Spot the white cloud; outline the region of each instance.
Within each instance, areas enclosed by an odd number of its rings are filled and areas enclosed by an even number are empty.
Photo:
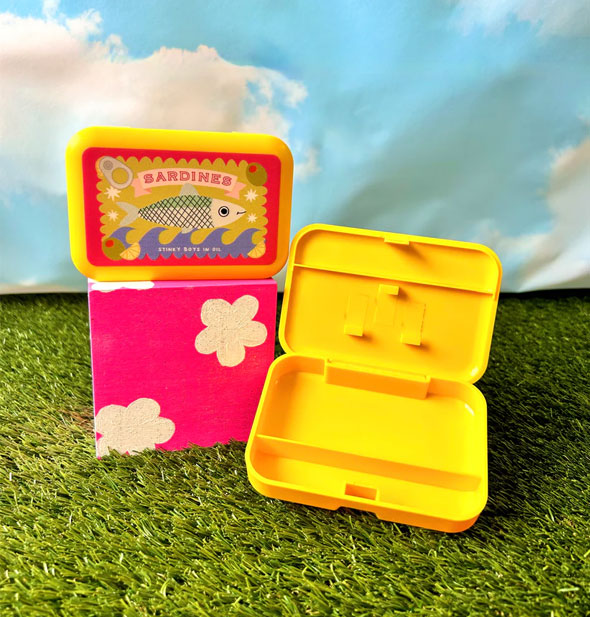
[[[287,139],[290,127],[279,107],[296,107],[308,95],[303,85],[274,70],[251,66],[240,66],[224,60],[213,48],[202,46],[192,51],[164,47],[145,58],[135,59],[129,56],[121,38],[114,34],[100,40],[101,15],[93,9],[69,19],[60,14],[56,0],[45,0],[43,7],[44,18],[20,17],[8,12],[0,13],[0,82],[3,86],[0,107],[0,183],[13,191],[45,191],[55,194],[65,194],[63,155],[68,140],[78,130],[89,125],[116,125],[176,129],[265,132]]]
[[[551,169],[546,199],[550,211],[553,216],[552,230],[544,234],[527,234],[517,237],[504,236],[490,224],[481,232],[481,241],[492,247],[502,259],[527,263],[522,273],[522,281],[515,290],[520,291],[557,288],[590,287],[590,137],[576,147],[567,148],[555,154]]]
[[[13,284],[8,284],[0,283],[0,295],[4,294],[53,293],[69,293],[74,292],[79,293],[81,289],[63,284],[47,284],[39,283],[36,278],[29,278],[17,282]]]
[[[59,0],[43,0],[42,7],[42,12],[44,16],[48,19],[54,19],[57,15],[59,4]]]
[[[461,29],[468,32],[479,25],[492,32],[502,32],[511,20],[529,22],[538,30],[541,35],[570,36],[581,36],[590,35],[590,2],[586,0],[450,0],[458,5],[459,11],[458,19]]]
[[[556,154],[552,167],[547,195],[547,200],[550,210],[554,217],[554,229],[537,242],[536,249],[526,267],[523,290],[546,288],[590,287],[590,138],[586,138],[579,146],[566,149]]]
[[[65,24],[69,32],[75,37],[83,40],[87,38],[91,35],[99,34],[101,29],[102,17],[96,10],[91,9],[86,11],[77,17],[65,20]]]
[[[160,406],[155,400],[148,398],[141,398],[134,401],[127,407],[112,404],[101,408],[95,419],[96,432],[102,434],[97,443],[97,454],[101,457],[109,454],[111,450],[115,450],[122,454],[136,454],[147,449],[153,450],[157,444],[165,443],[172,437],[175,431],[175,425],[173,421],[167,418],[160,417]]]
[[[320,168],[318,162],[318,151],[314,148],[309,148],[306,152],[304,159],[294,165],[294,177],[298,180],[304,180],[320,171]]]

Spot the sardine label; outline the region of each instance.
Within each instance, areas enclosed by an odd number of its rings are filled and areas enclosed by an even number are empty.
[[[195,266],[203,259],[207,265],[273,264],[276,259],[279,209],[281,162],[274,154],[231,154],[227,153],[154,151],[134,149],[92,147],[85,150],[82,158],[83,170],[84,209],[88,261],[95,266],[180,265]]]

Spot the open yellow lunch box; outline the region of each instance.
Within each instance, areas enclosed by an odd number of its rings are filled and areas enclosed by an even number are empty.
[[[489,248],[476,244],[315,224],[304,229],[293,239],[278,337],[286,354],[276,359],[269,371],[246,451],[249,480],[258,491],[268,496],[331,509],[345,506],[374,512],[379,518],[445,531],[462,531],[473,524],[487,502],[487,442],[486,401],[474,384],[486,370],[501,280],[501,263]]]

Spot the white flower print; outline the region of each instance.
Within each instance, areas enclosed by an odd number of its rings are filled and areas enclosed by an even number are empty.
[[[100,291],[106,293],[121,289],[143,290],[150,289],[155,285],[153,281],[142,281],[120,282],[102,282],[92,281],[91,289],[94,291]]]
[[[239,365],[245,359],[245,347],[253,347],[261,345],[266,339],[268,334],[266,326],[262,323],[252,320],[260,308],[258,299],[250,295],[243,295],[232,304],[222,299],[209,299],[203,305],[201,311],[201,320],[206,327],[197,336],[195,340],[195,347],[198,352],[204,354],[209,354],[216,352],[218,360],[221,366],[231,367]]]
[[[160,406],[155,400],[148,398],[139,398],[131,403],[128,407],[113,404],[101,408],[95,419],[96,432],[102,435],[97,443],[97,454],[101,457],[108,455],[111,450],[115,450],[122,454],[136,454],[147,449],[154,450],[156,444],[160,444],[169,440],[175,432],[175,425],[173,421],[167,418],[160,417]]]

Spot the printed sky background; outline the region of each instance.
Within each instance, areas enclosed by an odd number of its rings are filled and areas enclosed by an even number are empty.
[[[84,126],[99,124],[165,128],[267,132],[287,140],[296,162],[292,225],[293,233],[307,223],[320,222],[482,242],[494,248],[504,264],[504,291],[590,286],[590,4],[585,0],[418,0],[414,2],[259,1],[140,2],[0,0],[0,291],[85,290],[85,281],[73,268],[69,256],[63,152],[70,136]]]

